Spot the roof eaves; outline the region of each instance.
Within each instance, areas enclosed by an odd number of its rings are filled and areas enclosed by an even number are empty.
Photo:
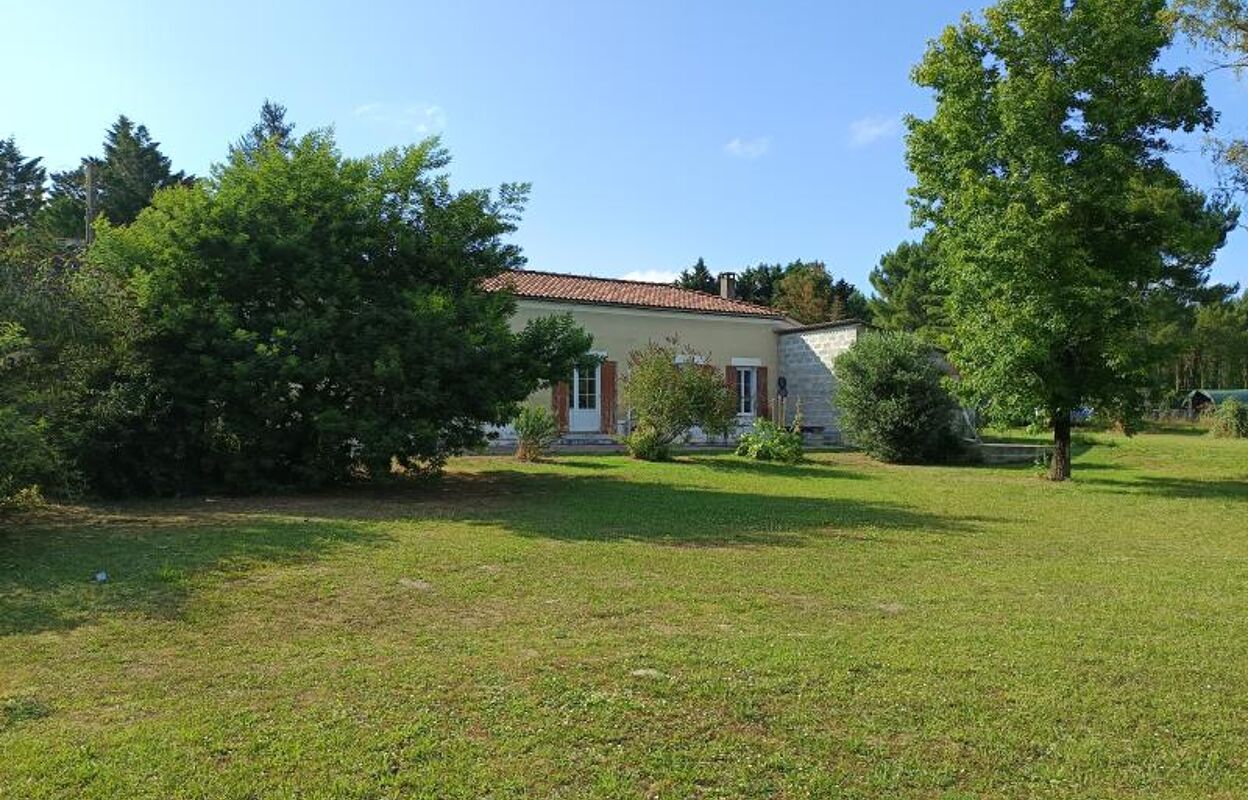
[[[788,319],[782,314],[769,309],[763,312],[703,309],[606,300],[600,300],[543,295],[524,294],[513,292],[515,299],[564,304],[631,308],[642,310],[733,317],[741,317],[782,321]]]

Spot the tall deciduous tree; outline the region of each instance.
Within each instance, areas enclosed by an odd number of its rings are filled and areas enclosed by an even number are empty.
[[[0,139],[0,234],[7,230],[29,224],[43,204],[46,173],[39,158],[24,158],[13,137],[6,139]]]
[[[951,354],[962,375],[961,388],[996,419],[1015,419],[1039,407],[1049,416],[1055,444],[1050,477],[1059,481],[1070,477],[1071,412],[1088,403],[1130,421],[1139,410],[1153,360],[1146,329],[1150,297],[1201,283],[1234,217],[1227,209],[1212,206],[1164,163],[1167,131],[1208,129],[1215,120],[1200,79],[1183,70],[1166,72],[1156,63],[1174,35],[1163,0],[1002,0],[978,18],[966,17],[933,42],[913,74],[917,83],[935,91],[936,111],[931,119],[908,118],[908,162],[918,181],[911,194],[917,223],[931,225],[940,237],[942,279],[948,285],[955,328]]]
[[[367,158],[344,158],[326,133],[305,135],[286,155],[274,147],[234,156],[210,180],[157,192],[153,206],[127,227],[103,226],[91,254],[97,265],[125,279],[138,302],[143,335],[134,348],[152,379],[145,420],[155,419],[160,438],[133,441],[114,456],[117,463],[178,465],[165,483],[144,488],[168,491],[220,487],[248,491],[267,486],[311,486],[389,473],[395,463],[412,469],[437,470],[448,455],[482,442],[482,424],[510,422],[520,402],[542,383],[561,378],[585,357],[591,339],[565,316],[540,318],[514,334],[509,327],[515,298],[483,290],[481,281],[523,263],[519,249],[503,240],[514,229],[528,186],[507,184],[495,195],[485,191],[452,192],[444,170],[450,159],[437,140]]]
[[[898,247],[882,256],[878,265],[870,272],[869,279],[876,293],[869,303],[874,323],[883,329],[913,332],[929,344],[947,347],[948,316],[945,310],[945,294],[939,287],[937,276],[936,246],[930,236],[918,242],[903,242]]]
[[[833,281],[822,262],[794,262],[786,267],[783,277],[776,284],[772,300],[773,307],[790,317],[805,324],[821,323],[833,319],[834,306]]]

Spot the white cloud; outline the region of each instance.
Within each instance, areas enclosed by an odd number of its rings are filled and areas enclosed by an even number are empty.
[[[725,144],[723,148],[724,152],[733,157],[748,159],[758,158],[767,153],[770,147],[770,140],[766,137],[759,137],[747,139],[736,137]]]
[[[678,277],[678,273],[674,271],[655,269],[648,269],[644,270],[636,270],[625,273],[622,278],[626,280],[638,281],[656,283],[672,283]]]
[[[436,133],[445,128],[447,119],[445,110],[435,104],[415,104],[403,105],[387,103],[373,102],[357,106],[353,112],[354,116],[379,125],[407,130],[423,135]]]
[[[854,147],[864,147],[880,140],[891,138],[899,133],[901,129],[901,121],[899,117],[866,116],[853,121],[849,127],[850,144]]]

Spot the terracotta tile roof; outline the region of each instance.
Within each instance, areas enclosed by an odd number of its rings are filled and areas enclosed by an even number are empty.
[[[509,288],[517,297],[559,301],[581,304],[610,305],[704,313],[781,319],[783,315],[771,308],[739,300],[729,300],[713,294],[680,288],[665,284],[525,270],[515,270],[486,279],[484,286],[488,292]]]

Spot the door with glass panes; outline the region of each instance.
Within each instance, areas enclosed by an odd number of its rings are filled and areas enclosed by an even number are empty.
[[[568,392],[569,406],[568,424],[570,432],[598,432],[601,426],[601,364],[590,368],[578,368],[574,369]]]

